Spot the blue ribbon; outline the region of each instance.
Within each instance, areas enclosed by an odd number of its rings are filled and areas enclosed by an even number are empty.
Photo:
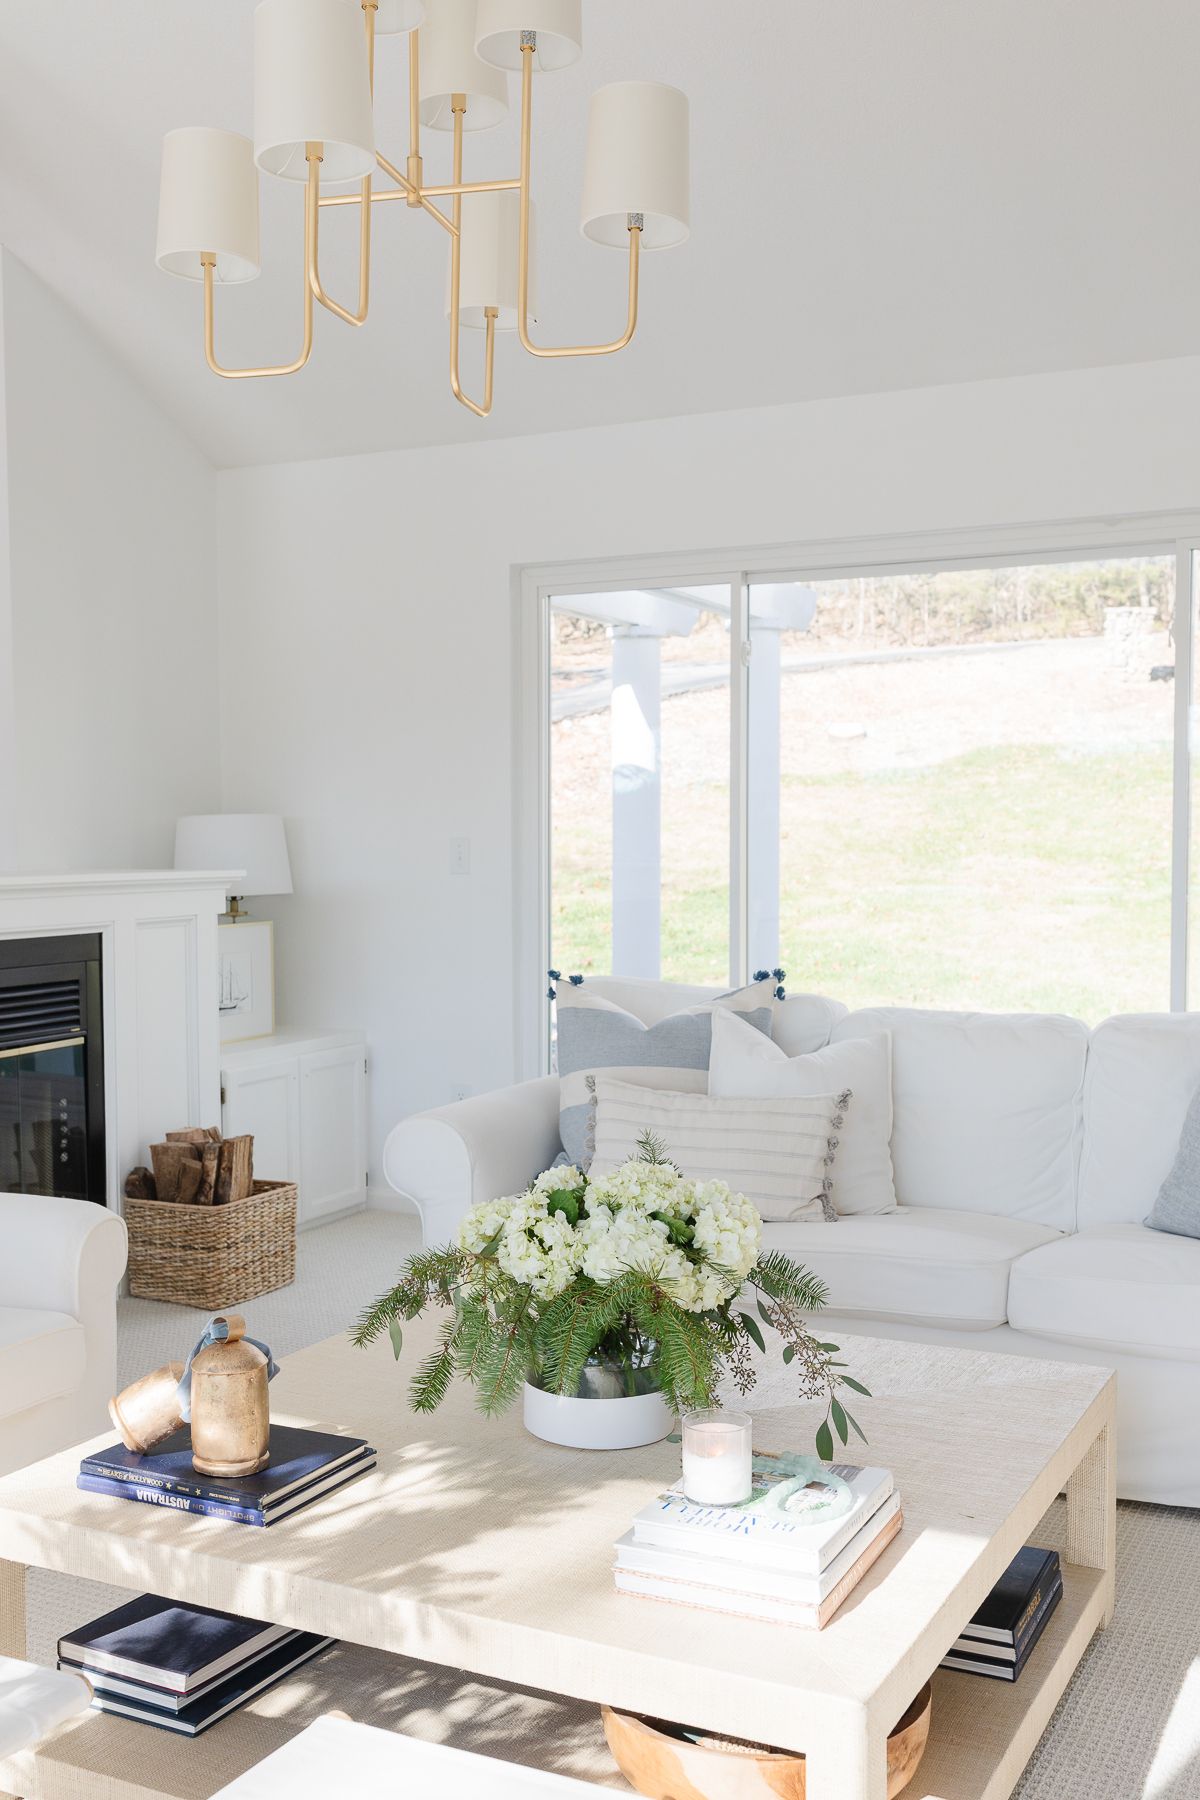
[[[211,1345],[228,1339],[229,1331],[227,1318],[223,1315],[213,1315],[207,1323],[201,1336],[189,1355],[181,1378],[177,1386],[177,1391],[182,1419],[189,1423],[191,1418],[191,1397],[192,1365],[195,1358],[200,1352]],[[258,1349],[268,1361],[267,1378],[270,1382],[280,1370],[267,1344],[249,1337],[244,1337],[244,1341]]]

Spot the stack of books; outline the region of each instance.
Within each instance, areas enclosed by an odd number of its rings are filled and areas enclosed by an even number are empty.
[[[1058,1552],[1028,1545],[1020,1551],[943,1660],[942,1667],[1010,1681],[1017,1680],[1063,1593],[1063,1581]]]
[[[335,1640],[145,1594],[58,1640],[58,1666],[84,1675],[93,1687],[93,1707],[186,1736],[195,1736],[330,1646]]]
[[[164,1440],[154,1453],[140,1456],[119,1443],[82,1459],[76,1484],[81,1490],[257,1526],[270,1526],[375,1467],[377,1453],[362,1439],[275,1424],[270,1428],[270,1463],[259,1473],[242,1477],[210,1477],[196,1473],[192,1465],[189,1433],[181,1431]]]
[[[622,1592],[743,1616],[817,1629],[824,1627],[902,1527],[901,1501],[887,1470],[835,1464],[832,1470],[850,1485],[851,1508],[832,1519],[745,1508],[695,1505],[684,1497],[681,1483],[645,1506],[616,1545],[615,1582]],[[786,1477],[787,1468],[773,1468],[771,1457],[754,1457],[755,1492]]]

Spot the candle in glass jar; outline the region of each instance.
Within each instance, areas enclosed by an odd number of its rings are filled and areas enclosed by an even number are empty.
[[[708,1409],[685,1416],[682,1427],[683,1490],[686,1498],[696,1504],[719,1506],[740,1504],[749,1498],[752,1490],[752,1423],[749,1415]]]

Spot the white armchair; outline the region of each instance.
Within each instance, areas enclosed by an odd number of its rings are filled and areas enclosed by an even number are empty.
[[[559,1084],[556,1076],[546,1076],[409,1117],[393,1128],[384,1145],[383,1167],[390,1186],[415,1204],[421,1216],[423,1243],[431,1246],[447,1241],[466,1212],[478,1203],[523,1190],[535,1176],[550,1165],[561,1150],[559,1127]]]
[[[590,1783],[350,1721],[343,1713],[322,1715],[276,1751],[212,1796],[212,1800],[320,1800],[349,1791],[348,1772],[352,1771],[354,1792],[433,1797],[442,1800],[547,1800],[584,1800],[600,1791]]]
[[[0,1757],[6,1758],[35,1745],[57,1726],[89,1709],[92,1697],[91,1686],[84,1677],[67,1671],[54,1671],[26,1662],[0,1656]]]
[[[115,1386],[116,1292],[127,1262],[127,1239],[124,1221],[115,1213],[90,1201],[0,1193],[0,1474],[17,1469],[100,1431],[106,1422],[106,1404]]]

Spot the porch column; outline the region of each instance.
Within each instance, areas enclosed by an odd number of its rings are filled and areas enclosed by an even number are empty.
[[[781,675],[781,626],[773,620],[752,619],[751,654],[748,671],[748,949],[751,969],[775,967],[780,957]]]
[[[661,703],[660,637],[631,625],[614,628],[612,643],[611,758],[612,778],[612,973],[657,979],[660,972],[661,875],[661,782],[660,777]]]

